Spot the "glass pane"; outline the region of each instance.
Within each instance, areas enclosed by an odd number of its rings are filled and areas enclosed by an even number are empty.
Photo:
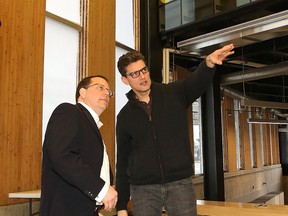
[[[182,25],[186,24],[187,23],[193,22],[195,19],[195,5],[194,0],[182,0]]]
[[[76,23],[79,24],[80,24],[80,0],[56,0],[58,1],[52,0],[47,0],[46,3],[46,11],[50,12],[61,17]]]
[[[63,102],[75,103],[75,94],[77,82],[77,73],[79,38],[79,32],[74,29],[47,18],[46,21],[45,32],[44,75],[43,105],[43,136],[46,129],[46,126],[52,112],[56,106]]]
[[[129,0],[123,0],[119,1],[116,1],[116,41],[121,43],[135,50],[134,33],[134,18],[133,1]],[[127,85],[124,84],[121,80],[121,76],[118,70],[117,65],[118,60],[120,56],[121,56],[128,51],[123,49],[116,46],[115,65],[115,118],[121,109],[126,103],[128,101],[125,95],[131,88]]]
[[[237,7],[240,6],[245,5],[243,4],[251,3],[251,0],[237,0]]]
[[[163,30],[168,30],[177,27],[181,25],[181,9],[180,0],[178,0],[170,3],[166,4],[161,7],[160,8],[160,29]]]
[[[215,2],[214,0],[215,7],[214,5],[215,9],[215,13],[227,11],[231,10],[235,8],[236,8],[236,0],[216,0]]]
[[[203,0],[199,1],[193,0],[159,0],[159,27],[160,31],[165,31],[174,28],[180,27],[185,24],[193,22],[207,17],[212,16],[220,12],[230,11],[238,7],[257,1],[258,0]]]
[[[195,19],[198,20],[199,20],[206,17],[210,16],[214,14],[214,5],[213,0],[203,0],[199,1],[195,1]]]
[[[195,174],[202,174],[203,172],[203,161],[202,144],[202,140],[201,121],[201,114],[200,99],[199,99],[192,104],[193,114],[193,131],[194,155],[194,164]]]
[[[124,84],[121,80],[121,75],[117,68],[117,64],[119,57],[126,53],[128,51],[121,48],[117,47],[116,48],[116,54],[115,65],[116,63],[115,70],[116,68],[115,75],[115,112],[115,116],[117,116],[122,107],[125,105],[128,100],[127,99],[125,95],[131,88],[130,87],[130,86]]]
[[[119,1],[116,1],[116,41],[121,43],[129,47],[134,49],[135,45],[134,41],[134,37],[133,8],[133,1],[129,0],[123,0]]]

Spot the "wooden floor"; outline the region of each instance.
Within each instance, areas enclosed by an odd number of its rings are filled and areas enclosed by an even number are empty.
[[[288,216],[288,205],[272,205],[248,203],[228,202],[205,201],[201,200],[197,200],[197,206],[198,216],[285,216],[283,215]],[[165,213],[163,213],[162,216],[169,216]]]
[[[278,205],[246,203],[230,202],[223,202],[209,201],[197,200],[197,204],[198,216],[284,216],[288,216],[288,205]],[[0,207],[0,216],[17,216],[21,215],[24,216],[28,215],[28,203],[25,203],[26,208],[23,208],[23,204],[21,204],[15,205],[13,209],[11,206],[7,206],[6,212],[4,207]],[[105,216],[114,216],[118,213],[116,213],[115,208],[112,212],[108,212],[102,211],[101,213]],[[37,211],[37,207],[39,210],[39,202],[33,202],[33,212]],[[18,205],[20,206],[18,213],[16,213]],[[164,212],[162,216],[168,216]],[[8,207],[11,209],[9,211]]]
[[[197,204],[198,216],[283,216],[287,216],[288,214],[288,206],[286,205],[274,205],[247,203],[227,202],[205,201],[201,200],[197,200]]]

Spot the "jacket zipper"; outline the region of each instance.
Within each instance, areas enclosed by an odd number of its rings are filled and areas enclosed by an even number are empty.
[[[161,157],[159,152],[160,152],[159,146],[157,144],[157,139],[154,127],[152,121],[152,117],[153,116],[149,115],[149,120],[152,127],[153,134],[154,140],[154,142],[157,148],[158,157],[158,161],[160,169],[161,176],[162,180],[164,179],[164,175],[163,168],[161,160]]]

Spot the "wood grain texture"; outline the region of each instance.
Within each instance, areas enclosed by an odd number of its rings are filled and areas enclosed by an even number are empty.
[[[233,99],[229,97],[225,97],[225,99],[222,106],[223,122],[223,130],[224,138],[223,136],[224,148],[224,155],[225,161],[224,159],[224,164],[226,171],[235,171],[237,170],[237,166],[236,159],[237,161],[236,152],[236,136],[234,118],[235,118],[234,113],[234,104]]]
[[[197,200],[197,205],[198,215],[225,216],[244,216],[242,215],[251,216],[274,216],[287,215],[288,211],[288,206],[282,205],[262,205],[250,203],[227,202],[222,202],[210,201]]]
[[[36,189],[40,187],[41,169],[42,107],[43,79],[44,36],[45,12],[45,0],[28,0],[24,1],[12,0],[2,0],[0,14],[1,23],[0,30],[0,83],[1,104],[0,109],[0,171],[1,175],[0,188],[0,205],[14,203],[19,201],[8,199],[8,193],[11,192]]]
[[[242,157],[241,164],[242,169],[249,170],[247,169],[251,169],[251,158],[250,141],[250,137],[249,126],[247,122],[248,114],[248,112],[244,111],[240,112],[239,113],[239,127],[240,135],[239,135],[241,146],[240,150],[241,152]]]
[[[102,74],[109,79],[109,84],[110,88],[114,91],[115,87],[115,51],[116,47],[115,36],[115,7],[116,1],[112,0],[102,1],[97,1],[89,0],[89,9],[87,23],[87,49],[88,69],[87,71],[88,75]],[[115,99],[113,96],[110,100],[110,104],[108,109],[102,114],[100,118],[104,125],[101,129],[102,135],[107,147],[107,150],[112,168],[113,172],[115,169]]]
[[[253,143],[254,163],[254,167],[258,168],[263,166],[262,161],[263,161],[262,154],[262,140],[261,131],[262,125],[258,124],[252,124],[252,137]],[[252,109],[252,118],[257,118],[256,112],[255,110],[257,109],[253,108]]]

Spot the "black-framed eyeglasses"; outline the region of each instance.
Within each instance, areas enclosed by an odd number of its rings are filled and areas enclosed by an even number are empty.
[[[136,78],[140,76],[140,72],[142,72],[144,74],[148,72],[149,72],[149,70],[147,66],[143,67],[142,69],[132,72],[131,71],[128,75],[127,73],[126,76],[131,76],[132,78]]]
[[[93,83],[95,84],[92,84],[86,87],[86,89],[87,89],[93,86],[96,86],[98,90],[102,92],[107,91],[108,91],[109,95],[109,97],[112,97],[114,95],[113,91],[108,88],[107,89],[104,85],[97,83]]]

